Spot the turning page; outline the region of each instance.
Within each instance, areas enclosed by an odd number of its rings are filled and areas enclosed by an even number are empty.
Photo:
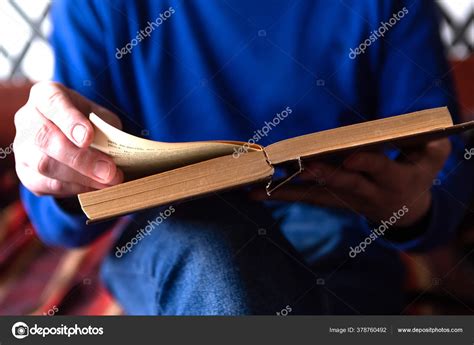
[[[160,172],[226,155],[232,154],[245,144],[249,151],[259,151],[263,149],[258,145],[250,145],[243,142],[225,141],[208,141],[173,143],[161,142],[149,140],[128,134],[112,126],[92,112],[89,117],[94,127],[95,135],[92,147],[112,157],[115,162],[123,171],[128,180]]]

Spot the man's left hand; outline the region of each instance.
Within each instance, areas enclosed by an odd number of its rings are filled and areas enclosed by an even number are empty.
[[[291,183],[281,186],[269,198],[262,189],[252,191],[251,195],[254,199],[261,200],[269,199],[293,202],[305,202],[321,206],[346,208],[361,214],[370,220],[376,222],[389,218],[405,205],[410,211],[397,221],[397,226],[409,226],[414,224],[425,216],[431,207],[431,188],[438,173],[442,168],[451,150],[451,144],[447,138],[427,143],[422,149],[410,153],[397,160],[392,160],[382,153],[366,152],[360,152],[353,154],[343,162],[342,166],[337,167],[329,164],[313,161],[305,163],[305,170],[300,174],[301,183]]]

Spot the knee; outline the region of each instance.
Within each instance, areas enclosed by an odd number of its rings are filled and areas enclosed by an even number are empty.
[[[196,273],[196,279],[217,279],[213,277],[226,268],[235,265],[234,258],[237,251],[257,233],[257,229],[248,226],[234,225],[229,226],[223,223],[200,220],[186,220],[175,218],[164,224],[151,237],[143,247],[145,251],[154,252],[153,263],[158,264],[166,263],[171,266],[179,266]],[[202,277],[197,276],[199,272],[203,272]],[[155,270],[160,268],[155,266]]]
[[[223,260],[232,249],[231,240],[223,228],[205,226],[191,222],[182,222],[178,220],[169,220],[144,235],[144,227],[132,225],[121,236],[106,261],[108,267],[120,269],[124,265],[130,270],[155,276],[156,267],[154,265],[167,263],[174,264],[180,262],[193,263],[197,261],[213,261],[219,257]]]
[[[140,310],[145,310],[145,315],[154,309],[156,313],[171,314],[247,314],[244,289],[242,281],[240,263],[235,258],[239,249],[257,233],[259,227],[232,221],[228,223],[224,222],[211,221],[207,218],[189,218],[176,215],[168,218],[150,232],[124,253],[116,256],[118,249],[125,247],[147,222],[140,222],[141,226],[131,226],[124,232],[113,251],[104,262],[102,269],[102,275],[108,287],[122,303],[129,304],[129,301],[122,302],[123,299],[134,300],[134,305],[125,310],[132,310],[141,304]],[[130,291],[135,291],[140,297],[129,297]]]

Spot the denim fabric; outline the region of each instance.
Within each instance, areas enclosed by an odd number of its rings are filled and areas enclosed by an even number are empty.
[[[392,260],[383,260],[387,266],[382,267],[379,260],[373,260],[379,264],[364,266],[360,259],[348,262],[347,247],[338,260],[333,257],[328,261],[310,254],[311,250],[324,252],[323,247],[332,248],[332,253],[337,247],[339,233],[335,227],[333,234],[320,235],[315,224],[313,229],[308,228],[311,220],[300,227],[292,219],[304,205],[297,204],[287,208],[272,207],[246,200],[244,196],[227,193],[174,206],[175,212],[155,228],[127,253],[117,258],[114,249],[103,264],[102,275],[107,286],[129,315],[193,315],[302,314],[359,314],[395,313],[400,310],[401,300],[399,263],[392,254]],[[123,246],[163,210],[157,209],[139,214],[117,241],[117,248]],[[285,219],[290,219],[291,228],[285,224]]]

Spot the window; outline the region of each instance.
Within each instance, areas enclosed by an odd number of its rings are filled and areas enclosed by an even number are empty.
[[[34,81],[48,79],[52,76],[54,57],[47,41],[51,26],[48,16],[48,12],[51,5],[51,0],[2,0],[0,4],[0,80],[17,79],[27,78]],[[463,59],[470,55],[474,50],[474,0],[437,0],[442,15],[441,32],[443,40],[448,48],[450,58]]]

